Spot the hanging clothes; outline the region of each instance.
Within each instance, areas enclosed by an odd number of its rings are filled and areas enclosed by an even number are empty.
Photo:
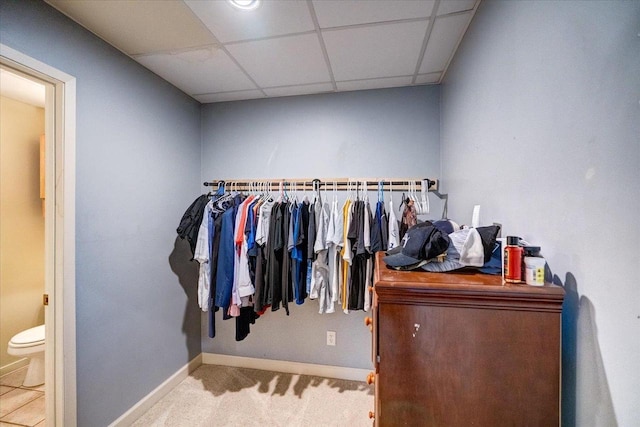
[[[218,267],[216,277],[216,288],[215,305],[219,307],[223,310],[223,318],[229,318],[228,310],[231,304],[235,269],[234,267],[235,249],[234,237],[235,221],[237,210],[241,200],[234,198],[233,206],[225,211],[222,215],[222,220],[219,252],[218,257]]]
[[[401,222],[400,227],[399,238],[401,242],[407,230],[417,224],[417,213],[414,201],[409,198],[407,198],[404,203],[404,208]]]
[[[274,201],[266,201],[259,207],[258,214],[258,218],[256,228],[256,236],[255,240],[257,248],[256,259],[256,267],[254,287],[255,288],[254,303],[254,311],[259,314],[263,314],[265,310],[270,306],[267,304],[268,296],[268,291],[266,287],[267,265],[267,252],[271,249],[268,245],[269,239],[270,229],[269,225],[272,217],[272,213],[276,207]]]
[[[209,307],[209,297],[211,277],[210,259],[212,246],[210,237],[213,232],[213,220],[212,216],[213,206],[213,200],[209,200],[205,206],[203,212],[201,222],[198,233],[194,254],[194,258],[199,264],[198,293],[198,304],[202,311],[208,311]]]
[[[282,276],[283,248],[284,246],[282,234],[282,227],[283,215],[282,211],[283,203],[276,203],[273,206],[270,218],[269,235],[267,246],[267,257],[265,279],[265,286],[262,306],[271,306],[273,311],[278,310],[280,306],[281,297],[282,293],[280,285]]]
[[[297,222],[298,228],[295,234],[294,243],[294,247],[296,250],[296,286],[294,292],[295,302],[299,305],[303,304],[305,300],[308,296],[307,289],[308,261],[308,253],[309,241],[308,234],[310,218],[309,212],[310,204],[308,201],[302,201],[298,212],[299,218]]]
[[[301,264],[303,260],[303,253],[300,246],[302,242],[301,235],[304,233],[302,229],[302,206],[295,203],[292,211],[292,215],[290,223],[290,234],[289,238],[290,244],[288,248],[290,252],[291,260],[292,287],[293,293],[293,300],[298,304],[302,304],[304,300],[302,297],[300,288],[302,284],[301,281],[302,276],[301,271]],[[306,293],[306,280],[304,285]]]
[[[208,195],[201,195],[192,202],[183,215],[176,231],[178,235],[181,239],[187,239],[191,250],[192,255],[194,255],[197,242],[198,234],[202,219],[204,209],[209,200]]]
[[[292,231],[291,215],[293,207],[291,203],[286,203],[283,212],[283,241],[284,245],[283,250],[282,279],[280,286],[281,286],[281,299],[282,307],[285,309],[286,315],[290,315],[289,308],[289,303],[293,301],[292,270],[291,254],[292,244],[289,247],[289,237]],[[274,311],[273,306],[272,307],[272,311]]]
[[[400,244],[400,239],[399,222],[397,219],[393,205],[393,201],[390,197],[389,204],[389,211],[388,234],[388,248],[389,250],[399,246]]]
[[[214,232],[212,248],[211,265],[211,280],[209,298],[209,337],[215,337],[215,313],[217,309],[215,302],[217,283],[218,256],[220,245],[220,240],[222,224],[222,216],[220,211],[216,216],[214,222]]]
[[[319,305],[319,314],[335,312],[330,286],[327,237],[329,221],[329,213],[327,205],[318,199],[315,205],[314,210],[317,219],[316,223],[317,227],[314,248],[316,259],[313,264],[312,269],[313,278],[312,279],[312,288],[310,296],[313,299],[318,299]]]
[[[371,247],[371,245],[367,246],[367,242],[371,240],[367,235],[370,235],[372,229],[380,229],[379,225],[375,220],[372,214],[369,203],[365,203],[365,226],[364,230],[365,236],[366,261],[365,270],[365,279],[362,290],[363,296],[363,311],[370,311],[371,301],[371,293],[370,289],[373,285],[373,273],[374,263],[373,258],[374,252]]]
[[[314,187],[314,198],[311,204],[305,196],[302,202],[290,202],[285,191],[278,201],[268,200],[267,194],[246,196],[221,192],[197,197],[182,216],[177,233],[189,241],[193,257],[199,264],[197,297],[200,308],[207,313],[210,338],[215,336],[215,313],[221,309],[224,320],[234,317],[236,321],[236,340],[245,339],[256,320],[268,310],[274,312],[282,307],[289,316],[291,304],[301,305],[309,298],[317,301],[319,314],[334,313],[337,302],[345,314],[355,310],[370,310],[374,270],[373,254],[399,246],[401,234],[418,221],[413,198],[407,198],[403,205],[401,221],[397,220],[392,199],[387,212],[383,198],[382,184],[378,184],[378,201],[373,207],[369,202],[365,184],[363,192],[350,193],[343,206],[339,206],[335,186],[333,200],[327,204],[319,197],[318,188]],[[354,193],[357,200],[350,199]]]
[[[342,259],[341,255],[344,230],[344,218],[340,209],[339,209],[337,196],[335,194],[332,203],[326,241],[328,248],[328,261],[332,301],[335,303],[340,301],[341,290],[340,285],[342,274]]]
[[[252,203],[255,198],[249,195],[238,207],[234,227],[234,277],[232,291],[232,301],[230,309],[230,314],[234,317],[240,316],[240,308],[249,305],[248,297],[254,294],[255,290],[252,283],[249,268],[248,251],[247,234],[245,233],[247,220],[249,215],[248,213]]]
[[[315,205],[316,197],[313,202],[309,204],[307,231],[307,266],[306,283],[305,281],[307,297],[311,295],[311,291],[313,274],[313,264],[316,258],[314,247],[316,239],[316,226]]]
[[[353,257],[352,246],[348,236],[350,225],[353,218],[352,204],[351,200],[347,200],[343,207],[343,237],[341,254],[342,262],[342,271],[340,287],[341,287],[341,302],[343,311],[348,314],[348,294],[351,268],[351,264]]]
[[[364,289],[366,277],[366,261],[368,256],[365,244],[365,203],[357,200],[354,204],[353,217],[349,229],[348,237],[351,242],[354,255],[351,264],[351,279],[349,285],[348,310],[362,310],[364,307]]]

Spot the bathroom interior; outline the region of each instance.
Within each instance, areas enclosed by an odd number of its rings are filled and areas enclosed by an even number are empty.
[[[45,237],[43,164],[45,121],[45,86],[3,68],[0,72],[2,93],[0,99],[0,319],[0,424],[5,425],[30,426],[45,426],[44,346],[44,309],[43,300],[45,276]]]

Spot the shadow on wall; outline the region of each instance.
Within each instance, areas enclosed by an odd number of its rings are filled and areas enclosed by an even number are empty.
[[[593,304],[587,297],[581,296],[579,306],[577,328],[577,340],[576,387],[576,426],[583,426],[591,425],[616,427],[618,425],[615,414],[598,341],[595,311]]]
[[[177,277],[187,297],[182,327],[182,330],[185,335],[189,361],[201,353],[200,336],[200,330],[196,327],[200,325],[200,311],[197,305],[197,292],[198,274],[199,268],[197,262],[191,261],[192,255],[189,245],[187,241],[176,237],[173,250],[169,257],[169,263],[172,270]]]
[[[564,285],[558,276],[553,276],[553,283],[564,287],[565,293],[562,316],[562,397],[561,410],[562,416],[561,425],[565,427],[586,426],[607,426],[614,427],[618,425],[615,414],[598,341],[594,306],[586,296],[579,297],[576,278],[573,274],[568,272]]]

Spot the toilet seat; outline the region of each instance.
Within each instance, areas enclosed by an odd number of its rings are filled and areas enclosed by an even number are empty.
[[[41,325],[26,330],[19,333],[12,337],[9,343],[9,347],[12,347],[16,349],[21,348],[27,348],[39,346],[44,344],[45,340],[45,325]]]

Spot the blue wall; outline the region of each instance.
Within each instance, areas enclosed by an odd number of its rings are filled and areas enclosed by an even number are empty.
[[[191,285],[196,272],[181,241],[174,247],[176,227],[184,210],[200,190],[200,104],[43,3],[29,0],[4,1],[0,3],[0,42],[77,78],[76,253],[77,402],[79,426],[108,425],[201,351],[199,315]]]
[[[244,178],[403,177],[440,177],[440,89],[434,85],[402,88],[211,104],[202,106],[203,139],[202,180]],[[206,320],[203,316],[203,352],[361,368],[370,368],[370,334],[363,324],[364,312],[318,314],[318,301],[307,301],[304,305],[293,307],[288,318],[283,310],[268,313],[253,326],[250,335],[240,343],[235,342],[235,321],[217,321],[218,332],[215,339],[208,338]],[[326,347],[326,330],[337,331],[337,346]],[[439,218],[441,206],[432,195],[432,216]],[[397,192],[394,199],[398,208],[401,195]]]
[[[563,336],[563,425],[634,425],[639,402],[640,289],[637,285],[640,195],[635,187],[640,180],[640,69],[640,2],[482,2],[441,89],[436,87],[406,88],[215,104],[202,106],[41,2],[0,0],[0,42],[77,77],[77,186],[76,205],[78,425],[107,425],[201,351],[364,368],[369,367],[369,338],[362,324],[362,314],[318,316],[313,303],[293,309],[288,319],[283,312],[269,313],[252,328],[252,334],[240,345],[233,340],[233,323],[219,322],[219,336],[212,341],[202,332],[194,293],[196,272],[182,241],[175,243],[175,228],[184,209],[201,190],[201,181],[218,178],[337,176],[442,176],[443,191],[450,193],[450,217],[468,223],[474,203],[482,205],[482,222],[501,221],[505,233],[520,235],[542,246],[556,281],[567,289]],[[326,329],[338,331],[337,347],[324,345]]]
[[[474,203],[482,205],[482,219],[502,223],[506,234],[520,235],[541,246],[557,282],[565,286],[567,293],[563,322],[563,426],[638,426],[640,369],[640,289],[638,282],[640,223],[637,216],[640,209],[640,104],[640,2],[617,1],[589,2],[555,1],[524,2],[483,1],[462,43],[443,86],[442,109],[442,155],[443,187],[451,196],[449,208],[453,218],[470,217]]]

